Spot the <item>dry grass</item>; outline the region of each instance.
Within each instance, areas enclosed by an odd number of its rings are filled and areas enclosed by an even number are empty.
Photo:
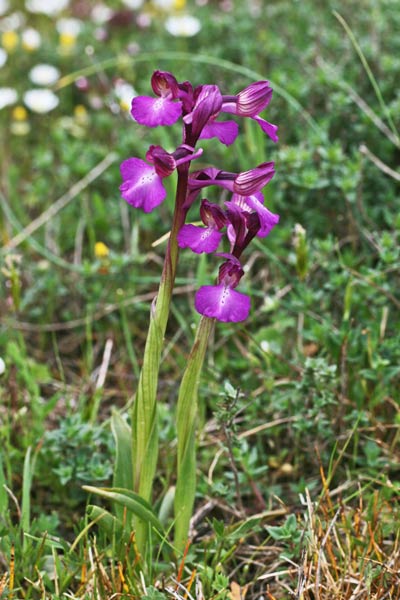
[[[341,502],[334,504],[327,489],[322,498],[315,504],[307,492],[305,502],[305,512],[301,520],[304,528],[302,557],[298,561],[286,559],[290,568],[281,568],[274,575],[266,573],[260,578],[269,581],[265,597],[269,600],[285,600],[291,598],[298,600],[400,600],[400,545],[399,508],[397,502],[383,500],[378,490],[369,497],[368,504],[364,505],[362,493],[358,493],[356,505],[349,506]]]
[[[124,557],[113,557],[108,550],[100,549],[95,537],[86,538],[73,557],[59,555],[54,562],[54,570],[51,577],[56,594],[47,592],[46,575],[35,566],[36,580],[25,579],[21,588],[14,587],[14,580],[21,582],[11,556],[5,574],[0,573],[0,598],[15,600],[22,598],[36,599],[109,600],[120,598],[140,600],[144,597],[187,600],[400,600],[400,506],[393,487],[380,488],[373,491],[359,487],[348,499],[337,499],[339,494],[354,487],[350,482],[331,492],[322,472],[323,491],[316,501],[306,491],[302,509],[297,512],[298,530],[303,533],[292,559],[287,558],[281,553],[289,547],[261,534],[252,534],[240,540],[229,561],[224,563],[222,571],[229,582],[229,589],[206,595],[202,583],[205,564],[188,564],[185,556],[177,565],[174,574],[154,575],[152,585],[145,582],[133,534],[125,548]],[[71,573],[67,591],[62,583],[67,569]]]

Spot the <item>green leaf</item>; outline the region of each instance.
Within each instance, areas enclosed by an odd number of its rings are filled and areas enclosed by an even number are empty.
[[[177,430],[178,444],[177,481],[174,504],[175,514],[175,546],[182,550],[187,542],[190,520],[193,510],[196,488],[196,421],[198,405],[198,388],[203,364],[209,338],[214,326],[214,319],[202,317],[198,326],[194,343],[190,352],[180,386],[177,405]]]
[[[95,505],[88,505],[86,513],[90,519],[98,524],[99,528],[103,530],[108,535],[111,540],[115,537],[117,539],[122,539],[126,544],[129,540],[130,532],[124,527],[122,522],[108,511]]]
[[[132,450],[132,430],[122,417],[119,412],[114,411],[111,420],[111,428],[113,436],[115,440],[116,448],[116,456],[113,477],[113,488],[133,489],[133,473]],[[116,511],[117,517],[122,520],[123,516],[123,508],[117,504]],[[130,517],[127,516],[128,522],[130,522]]]
[[[214,530],[217,537],[219,538],[223,538],[224,536],[225,529],[224,522],[220,521],[215,518],[213,518],[212,522],[212,526]]]
[[[65,552],[68,547],[67,543],[64,541],[58,541],[54,539],[50,538],[45,534],[42,537],[29,534],[30,533],[25,533],[23,536],[49,548],[59,549]]]
[[[266,528],[268,532],[273,539],[278,541],[281,540],[287,539],[291,539],[292,536],[290,532],[283,526],[279,527],[280,526],[270,526]]]
[[[4,471],[2,463],[1,454],[0,455],[0,513],[1,515],[5,515],[8,508],[8,496],[5,487],[6,481],[4,473]]]
[[[146,595],[145,596],[141,596],[141,600],[146,600],[144,599],[153,600],[165,600],[166,596],[161,592],[154,587],[153,586],[149,586],[146,591]]]
[[[158,513],[158,518],[164,527],[167,523],[168,519],[171,515],[173,510],[173,506],[175,493],[175,486],[171,486],[167,491],[164,496],[160,507]]]
[[[229,539],[234,540],[241,538],[245,536],[249,533],[254,533],[257,529],[260,523],[261,519],[258,517],[251,517],[246,520],[231,528],[227,527]]]
[[[31,495],[32,481],[34,472],[37,453],[37,450],[31,458],[31,447],[28,447],[24,460],[21,507],[21,518],[20,522],[22,531],[25,534],[30,532],[31,524]],[[27,538],[24,534],[23,545],[26,548]]]
[[[22,498],[21,509],[21,524],[22,528],[25,533],[29,532],[30,524],[30,496],[32,480],[33,470],[33,466],[31,460],[31,447],[28,447],[24,460],[23,473]]]
[[[152,510],[151,506],[142,498],[137,494],[129,490],[121,488],[101,488],[90,486],[83,486],[83,489],[91,493],[93,493],[117,503],[131,511],[141,520],[155,528],[158,532],[163,533],[163,528],[157,517]]]

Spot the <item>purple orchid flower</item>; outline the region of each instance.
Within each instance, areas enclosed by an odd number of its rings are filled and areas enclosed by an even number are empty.
[[[227,206],[233,204],[238,206],[243,212],[247,213],[256,212],[259,219],[260,227],[257,233],[257,237],[266,237],[279,221],[279,215],[272,213],[269,209],[264,206],[264,198],[262,192],[257,192],[248,196],[242,196],[238,194],[233,194],[230,202],[225,203]]]
[[[148,213],[162,203],[165,198],[167,193],[162,183],[162,178],[157,173],[155,168],[139,158],[129,158],[121,163],[120,168],[123,182],[120,186],[121,195],[128,203],[136,208],[141,208],[144,212]]]
[[[162,203],[166,196],[166,191],[163,185],[162,180],[170,174],[180,165],[196,158],[202,154],[202,148],[196,151],[188,146],[182,145],[174,152],[170,154],[160,146],[151,146],[146,154],[147,161],[154,164],[149,164],[142,160],[137,158],[129,158],[121,163],[120,168],[123,181],[120,187],[121,195],[128,203],[137,208],[141,208],[144,212],[149,213]]]
[[[160,125],[172,125],[178,120],[182,113],[182,102],[178,100],[179,94],[179,85],[174,76],[170,73],[156,70],[152,75],[151,84],[154,92],[158,98],[146,96],[137,96],[132,100],[131,113],[135,120],[141,124],[150,127],[156,127]]]
[[[238,259],[232,255],[226,254],[221,254],[228,259],[221,266],[219,270],[218,284],[214,286],[202,286],[197,292],[195,296],[195,307],[198,312],[206,317],[215,318],[220,321],[227,322],[239,322],[245,320],[248,316],[250,309],[250,298],[234,289],[238,284],[244,272]]]
[[[279,141],[277,135],[278,127],[271,123],[260,117],[259,114],[269,104],[273,92],[268,81],[259,81],[251,84],[245,88],[235,96],[223,96],[223,104],[220,112],[232,113],[240,116],[249,117],[258,123],[261,128],[275,143]]]
[[[206,227],[201,227],[191,224],[187,224],[182,227],[177,237],[178,245],[182,248],[189,247],[194,253],[210,253],[215,251],[218,247],[223,235],[220,231],[227,223],[227,219],[222,209],[218,206],[205,199],[201,202],[200,213],[201,218]]]

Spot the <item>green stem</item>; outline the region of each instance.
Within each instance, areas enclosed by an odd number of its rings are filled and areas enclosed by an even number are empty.
[[[136,396],[133,408],[132,421],[132,447],[134,491],[147,501],[151,503],[151,496],[158,455],[157,410],[157,390],[162,351],[177,267],[179,251],[177,240],[177,235],[185,221],[186,211],[183,206],[186,198],[189,162],[178,167],[178,179],[174,215],[159,288],[155,303],[151,309],[150,322]],[[145,548],[148,532],[146,523],[139,521],[136,528],[138,548],[143,552]]]
[[[177,405],[177,435],[178,439],[177,460],[177,481],[174,506],[175,512],[175,545],[178,550],[182,550],[187,542],[190,520],[192,514],[195,496],[196,486],[196,422],[198,403],[198,390],[201,372],[210,335],[213,329],[215,320],[203,316],[200,321],[197,330],[194,343],[190,353],[180,387]]]

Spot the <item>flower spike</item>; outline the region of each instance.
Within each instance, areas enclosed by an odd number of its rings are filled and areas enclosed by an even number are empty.
[[[222,255],[226,260],[220,268],[217,285],[202,287],[196,294],[195,308],[202,314],[223,321],[237,322],[246,318],[250,309],[250,299],[235,290],[244,272],[239,261],[241,255],[255,236],[266,237],[279,221],[279,216],[273,213],[265,206],[262,191],[275,174],[274,162],[265,162],[251,169],[237,173],[211,167],[191,172],[188,164],[202,154],[202,149],[196,149],[197,140],[215,138],[227,146],[234,142],[239,132],[238,124],[234,120],[220,121],[221,112],[254,120],[258,125],[274,142],[278,141],[277,127],[259,115],[270,104],[273,91],[268,81],[263,80],[252,83],[234,95],[222,95],[219,86],[207,84],[194,87],[187,81],[180,83],[171,72],[155,70],[151,79],[151,86],[155,96],[138,96],[133,99],[131,112],[136,121],[149,127],[174,124],[181,117],[183,125],[181,144],[173,151],[169,152],[157,145],[151,145],[146,154],[146,161],[135,158],[128,159],[121,164],[122,184],[120,188],[122,197],[130,204],[149,213],[164,200],[166,196],[163,180],[178,169],[178,184],[173,226],[175,247],[189,248],[197,254],[216,252],[225,234],[228,238],[230,255]],[[203,225],[199,226],[185,222],[189,209],[198,199],[202,189],[213,185],[231,192],[231,197],[222,208],[204,199],[200,202],[200,214]]]

